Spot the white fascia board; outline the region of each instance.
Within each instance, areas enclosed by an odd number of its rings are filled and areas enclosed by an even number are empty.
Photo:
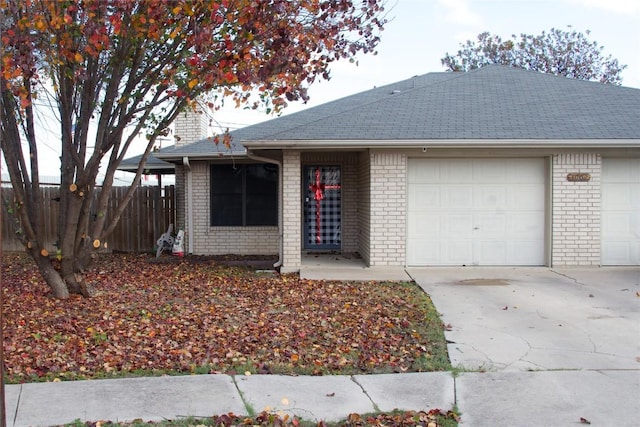
[[[246,151],[241,153],[240,152],[234,153],[223,153],[219,152],[205,153],[173,153],[155,154],[156,158],[167,161],[179,161],[186,157],[193,160],[212,160],[230,158],[246,158],[247,156]]]
[[[627,148],[640,147],[640,139],[558,139],[554,140],[540,139],[462,139],[454,140],[449,140],[325,140],[321,141],[301,140],[278,140],[272,141],[266,140],[240,141],[243,145],[250,149],[298,149],[302,150],[309,149],[350,149],[383,148],[396,149],[422,147],[427,148],[512,148],[516,147],[533,148],[586,148],[590,147]]]

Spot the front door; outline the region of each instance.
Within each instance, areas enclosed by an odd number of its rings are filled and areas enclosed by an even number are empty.
[[[339,166],[306,166],[304,170],[304,183],[305,187],[304,196],[304,248],[309,250],[320,249],[327,249],[331,250],[340,249],[341,245],[341,172]]]

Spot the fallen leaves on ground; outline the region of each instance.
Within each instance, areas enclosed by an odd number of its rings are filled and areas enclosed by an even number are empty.
[[[8,253],[3,258],[5,362],[8,381],[21,381],[92,378],[155,373],[285,373],[304,374],[397,372],[447,369],[448,363],[442,324],[426,294],[413,284],[364,282],[331,282],[302,280],[296,275],[259,275],[245,269],[224,267],[210,260],[188,258],[168,263],[152,262],[148,255],[101,255],[84,277],[97,289],[93,298],[72,297],[67,300],[52,299],[33,262],[24,254]]]
[[[395,426],[414,426],[435,427],[442,426],[441,421],[447,420],[456,422],[460,420],[458,416],[454,411],[444,411],[440,409],[433,409],[428,411],[415,411],[397,412],[390,414],[379,414],[367,416],[363,416],[358,414],[350,414],[344,423],[340,423],[341,426],[349,427],[374,426],[378,427]]]
[[[214,416],[210,418],[196,420],[166,421],[159,423],[145,423],[141,420],[133,423],[115,424],[109,421],[89,422],[82,424],[87,427],[97,427],[157,425],[164,427],[177,426],[200,427],[212,426],[221,427],[244,426],[291,427],[309,426],[324,427],[328,426],[327,422],[321,421],[314,423],[302,420],[295,416],[264,411],[252,417],[239,416],[231,413]],[[349,427],[408,427],[412,426],[433,427],[456,425],[460,418],[454,411],[446,411],[439,409],[433,409],[428,411],[396,411],[392,413],[385,413],[366,415],[351,413],[344,421],[329,424],[332,426]]]

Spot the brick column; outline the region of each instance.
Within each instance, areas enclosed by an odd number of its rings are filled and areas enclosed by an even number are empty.
[[[283,247],[284,245],[282,272],[296,272],[300,270],[301,260],[301,156],[299,151],[289,150],[284,150],[283,155],[283,206],[279,207],[283,210]]]
[[[407,158],[404,154],[385,152],[373,152],[370,158],[370,239],[369,262],[371,266],[397,265],[401,266],[406,264],[406,192]]]
[[[568,153],[553,155],[552,236],[552,266],[596,266],[600,264],[601,214],[601,158],[599,154],[591,153]],[[573,173],[590,174],[590,181],[569,181],[567,175]]]
[[[209,240],[207,236],[210,222],[210,203],[211,199],[210,190],[210,169],[208,164],[204,162],[191,162],[192,184],[191,192],[193,213],[192,216],[192,225],[191,230],[193,234],[193,248],[194,254],[202,254],[209,253],[206,249],[207,241]]]

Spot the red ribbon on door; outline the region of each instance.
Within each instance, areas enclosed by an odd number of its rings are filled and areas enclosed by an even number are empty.
[[[319,167],[315,169],[315,182],[308,187],[314,194],[314,199],[316,202],[316,244],[322,244],[321,225],[321,201],[325,198],[324,194],[325,190],[335,189],[339,189],[342,187],[339,185],[327,185],[324,183],[322,181],[321,171]]]

